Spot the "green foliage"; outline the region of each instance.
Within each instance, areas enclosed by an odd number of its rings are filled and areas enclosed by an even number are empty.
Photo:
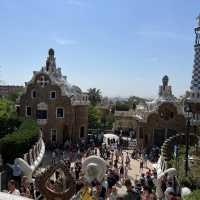
[[[110,113],[110,110],[104,109],[104,111],[103,109],[101,113],[100,111],[101,125],[101,126],[105,128],[106,129],[112,129],[114,120],[114,115],[111,111]]]
[[[6,119],[10,118],[14,116],[16,116],[16,114],[15,105],[10,101],[6,99],[2,98],[0,100],[0,118],[2,118]]]
[[[184,200],[199,200],[200,198],[200,189],[196,190],[194,190],[191,194],[184,198]]]
[[[4,137],[7,134],[12,132],[18,128],[21,123],[21,120],[18,118],[16,113],[14,104],[6,99],[2,98],[1,100],[0,98],[0,138]]]
[[[31,120],[25,120],[21,125],[18,130],[12,133],[7,135],[0,140],[0,151],[5,164],[7,162],[12,162],[15,158],[20,157],[25,153],[29,152],[28,151],[34,143],[38,140],[39,134],[39,129],[35,121]]]
[[[22,89],[17,89],[17,90],[10,93],[7,97],[7,98],[9,101],[16,102],[17,98],[22,94]]]
[[[128,101],[117,101],[115,107],[117,111],[128,111],[130,107],[130,105]]]
[[[193,182],[191,177],[181,176],[179,180],[180,181],[180,185],[183,187],[187,187],[191,189],[194,188]]]
[[[99,89],[94,88],[90,88],[89,90],[88,88],[88,92],[90,103],[94,106],[101,102],[102,97],[101,92],[101,90]]]
[[[188,187],[191,189],[195,189],[196,187],[196,182],[199,180],[200,176],[200,171],[198,157],[195,157],[195,148],[192,146],[190,146],[190,148],[189,155],[194,158],[196,158],[196,160],[194,159],[191,161],[190,159],[189,164],[190,168],[189,170],[188,177],[183,176],[185,173],[185,147],[184,145],[180,145],[179,147],[178,156],[177,158],[173,158],[168,162],[169,166],[169,167],[173,167],[177,169],[177,173],[179,182],[182,186]]]
[[[147,100],[147,99],[135,96],[130,96],[132,97],[129,97],[128,101],[130,105],[134,104],[137,105],[140,103],[144,103],[145,104]]]
[[[93,129],[98,128],[100,127],[101,117],[100,111],[99,113],[95,106],[90,105],[88,111],[88,128]]]
[[[0,118],[0,139],[6,135],[13,132],[13,131],[17,130],[21,123],[21,120],[17,118],[10,118],[8,119]]]

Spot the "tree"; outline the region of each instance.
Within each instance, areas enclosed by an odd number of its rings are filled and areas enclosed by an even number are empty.
[[[117,101],[115,105],[116,110],[119,111],[128,111],[130,107],[130,105],[128,101]]]
[[[95,107],[96,106],[90,105],[88,111],[88,128],[93,129],[95,129],[100,127],[101,117],[100,113],[98,111]]]
[[[8,96],[6,97],[9,101],[16,102],[17,98],[22,95],[23,91],[23,89],[21,88],[19,88],[14,91],[8,94]]]
[[[10,118],[14,116],[16,116],[16,112],[14,104],[10,101],[6,99],[2,98],[0,100],[0,118],[6,118],[6,119]]]
[[[100,103],[102,98],[101,91],[100,89],[92,88],[88,89],[88,91],[89,99],[91,103],[93,106],[97,105],[97,103]]]
[[[130,105],[134,105],[133,104],[137,105],[141,103],[146,104],[147,99],[135,96],[130,96],[132,97],[129,97],[128,101]]]
[[[13,102],[9,101],[6,99],[2,98],[1,100],[0,98],[0,138],[1,138],[17,129],[21,123],[21,121],[17,116],[14,104]]]

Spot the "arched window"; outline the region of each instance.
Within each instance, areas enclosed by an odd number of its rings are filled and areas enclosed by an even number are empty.
[[[32,90],[31,95],[32,98],[36,98],[37,96],[36,90]]]

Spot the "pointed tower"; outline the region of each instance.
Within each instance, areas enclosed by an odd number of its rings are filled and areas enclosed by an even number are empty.
[[[46,72],[51,73],[57,72],[56,71],[56,64],[55,60],[56,60],[54,56],[54,51],[51,47],[48,52],[48,56],[46,62]]]
[[[200,14],[197,18],[198,22],[198,24],[196,28],[195,27],[195,32],[196,36],[194,48],[195,52],[194,62],[193,71],[192,79],[191,84],[191,90],[190,99],[196,101],[200,102]]]
[[[195,36],[196,34],[194,49],[195,50],[194,59],[193,71],[189,98],[186,99],[184,103],[185,111],[185,113],[188,118],[189,113],[192,120],[191,121],[191,129],[190,131],[195,133],[200,132],[200,14],[197,18],[197,27],[193,30],[195,30]],[[191,111],[192,112],[187,112],[186,113],[186,108]]]

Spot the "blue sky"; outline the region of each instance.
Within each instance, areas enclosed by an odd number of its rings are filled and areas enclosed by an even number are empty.
[[[194,44],[194,32],[193,30],[196,25],[196,18],[200,11],[200,4],[198,0],[55,0],[0,0],[0,73],[0,78],[6,84],[18,84],[22,85],[32,77],[32,71],[40,69],[45,62],[48,49],[51,47],[55,49],[57,62],[57,66],[62,67],[63,74],[67,75],[69,82],[78,85],[84,90],[93,87],[100,88],[105,96],[122,96],[137,95],[147,97],[157,96],[158,86],[161,82],[162,75],[169,75],[174,94],[179,95],[183,94],[190,86],[194,54],[193,46]]]

